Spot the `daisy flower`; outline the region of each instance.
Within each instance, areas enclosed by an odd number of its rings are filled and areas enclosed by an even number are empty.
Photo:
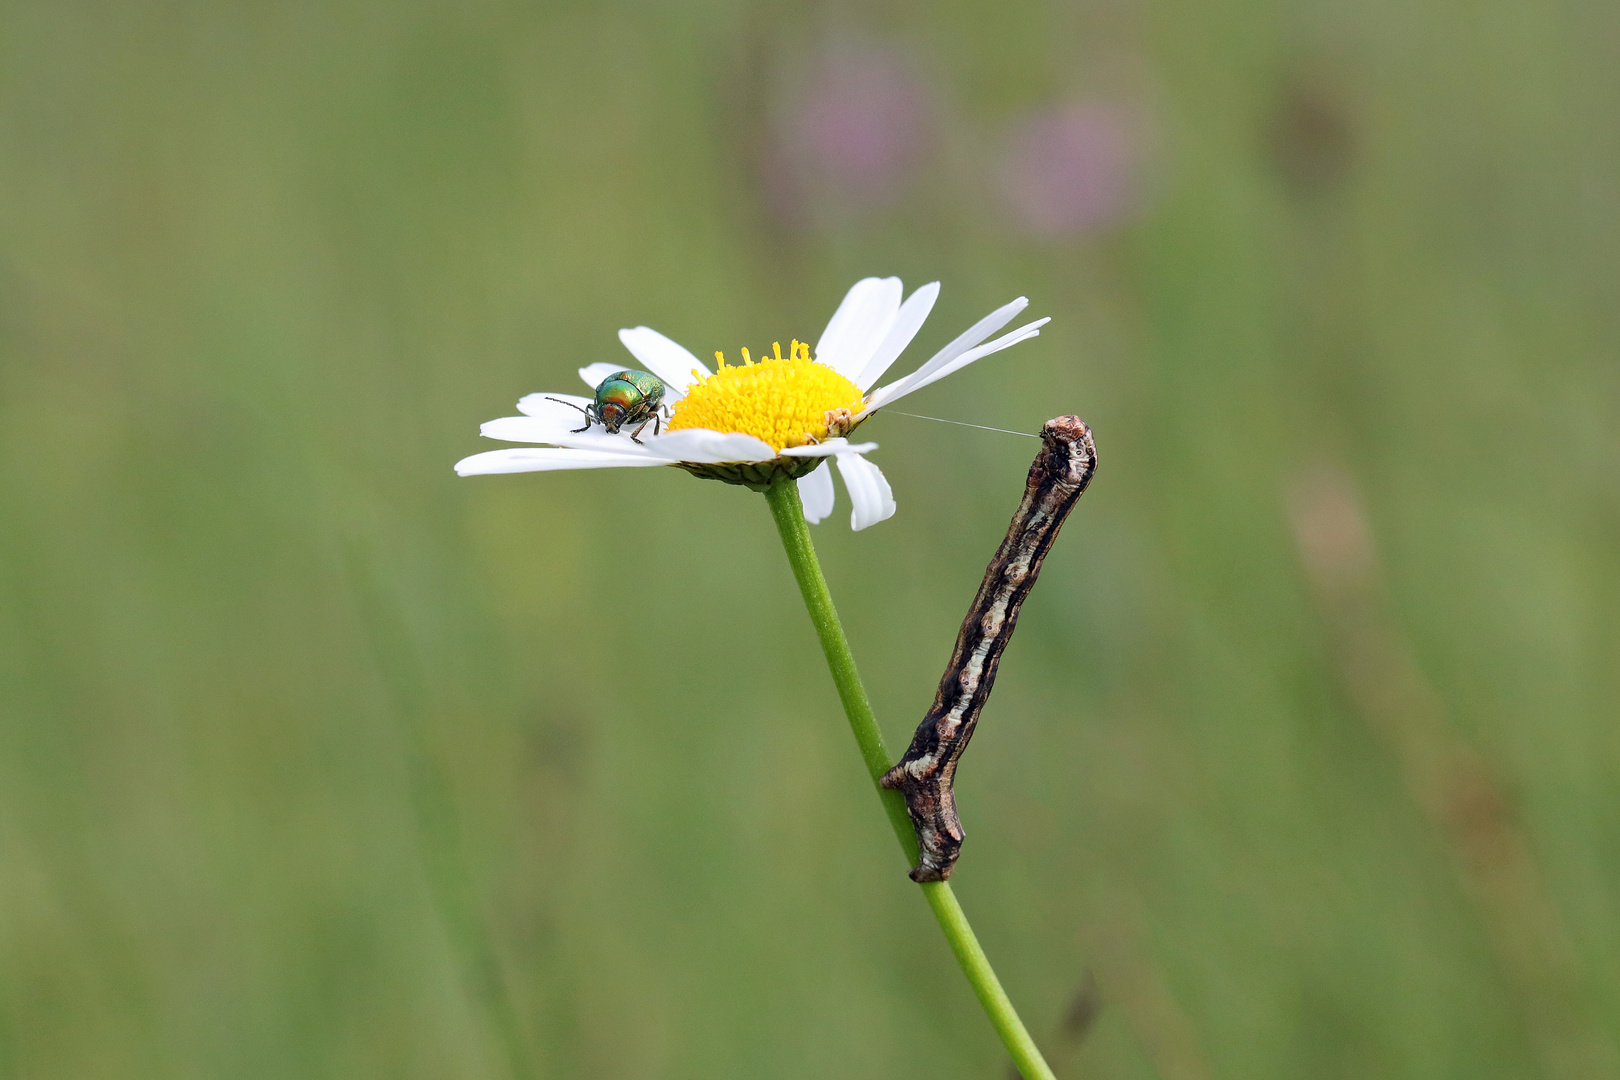
[[[797,479],[806,517],[816,523],[830,515],[836,499],[828,458],[835,461],[853,505],[851,527],[858,531],[892,516],[896,507],[890,485],[877,465],[866,459],[877,443],[852,443],[847,437],[878,410],[993,353],[1038,334],[1045,317],[988,341],[1029,304],[1020,296],[981,319],[910,374],[871,391],[912,340],[931,311],[940,290],[937,281],[916,289],[903,303],[899,278],[866,278],[852,286],[814,347],[793,340],[785,357],[778,343],[770,355],[754,360],[744,348],[742,365],[728,364],[718,351],[713,372],[684,347],[647,326],[619,331],[620,340],[642,367],[663,382],[669,417],[659,434],[610,433],[598,423],[576,432],[593,397],[535,392],[516,404],[522,414],[483,423],[481,435],[503,441],[546,445],[489,451],[465,458],[454,467],[460,475],[625,467],[676,466],[694,474],[763,490],[784,477]],[[624,366],[600,362],[579,370],[591,390]]]

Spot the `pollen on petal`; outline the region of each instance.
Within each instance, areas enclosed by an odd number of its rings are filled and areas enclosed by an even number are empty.
[[[833,369],[810,358],[809,345],[795,340],[784,358],[778,342],[770,355],[756,361],[743,349],[744,365],[728,365],[717,352],[718,369],[711,375],[697,380],[677,404],[667,430],[695,428],[751,434],[779,450],[816,443],[829,437],[843,435],[856,425],[865,406],[859,387]]]

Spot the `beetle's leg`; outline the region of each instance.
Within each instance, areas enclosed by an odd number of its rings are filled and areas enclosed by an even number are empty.
[[[648,424],[653,422],[654,418],[650,417],[641,423],[641,424],[631,436],[632,441],[639,445],[644,445],[638,437]],[[655,427],[655,436],[658,430]]]

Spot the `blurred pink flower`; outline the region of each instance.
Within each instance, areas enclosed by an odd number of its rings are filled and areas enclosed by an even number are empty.
[[[1136,208],[1141,152],[1136,111],[1120,104],[1084,100],[1027,116],[1008,142],[998,179],[1001,194],[1016,223],[1033,236],[1060,237],[1100,231],[1119,223]]]
[[[897,49],[879,44],[843,41],[823,47],[808,58],[803,85],[781,105],[775,122],[773,146],[764,163],[764,177],[773,210],[792,221],[803,217],[805,211],[840,214],[890,204],[901,198],[934,142],[935,107],[931,92]]]

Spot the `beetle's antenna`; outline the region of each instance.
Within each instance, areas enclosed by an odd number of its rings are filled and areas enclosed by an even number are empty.
[[[914,414],[889,409],[884,411],[896,415],[945,423],[949,424],[1034,438],[1039,438],[1040,436],[1029,433],[957,421]]]
[[[589,420],[591,416],[590,412],[585,408],[571,402],[547,395],[545,399],[574,408],[586,415]]]

